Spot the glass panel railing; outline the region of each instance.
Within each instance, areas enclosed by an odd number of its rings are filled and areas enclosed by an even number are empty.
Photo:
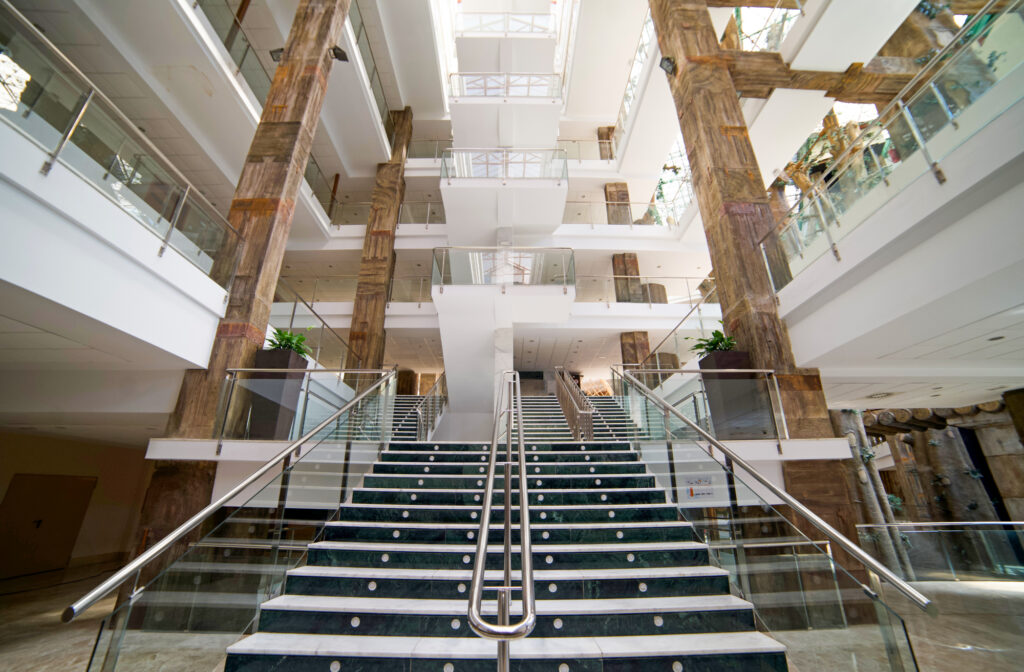
[[[305,335],[305,344],[309,349],[308,357],[314,365],[310,368],[336,369],[346,366],[356,366],[356,361],[350,359],[350,349],[345,341],[311,306],[312,300],[323,301],[332,299],[322,298],[316,293],[323,292],[323,296],[333,296],[338,289],[328,282],[307,282],[307,278],[294,278],[304,282],[292,284],[292,278],[281,278],[278,282],[271,310],[269,326],[274,329],[281,329]],[[354,297],[354,281],[352,293]]]
[[[397,276],[392,278],[389,299],[389,303],[421,303],[432,302],[431,291],[431,277],[426,275],[418,276]]]
[[[1020,14],[1024,1],[1016,0],[1005,4],[1000,14],[976,15],[946,49],[936,56],[899,97],[850,143],[850,149],[827,169],[825,183],[816,183],[788,213],[780,228],[761,242],[774,286],[778,291],[813,262],[832,251],[838,256],[837,244],[916,179],[932,170],[941,181],[945,180],[937,163],[954,151],[1021,99],[1024,92],[1017,73],[1024,58],[1024,17]]]
[[[747,51],[767,51],[778,52],[785,39],[803,13],[802,9],[777,6],[769,8],[742,7],[734,10],[735,21],[740,41],[740,49]]]
[[[417,424],[417,440],[424,441],[428,440],[437,426],[441,415],[448,404],[448,393],[446,376],[443,370],[437,379],[414,410]]]
[[[559,139],[556,144],[557,148],[565,152],[567,159],[578,162],[596,160],[612,160],[614,156],[614,148],[613,141],[609,140],[577,139]]]
[[[523,73],[451,73],[450,78],[450,90],[453,97],[532,98],[559,98],[561,94],[561,77],[557,74]]]
[[[97,671],[160,669],[168,672],[223,669],[226,647],[257,628],[260,604],[282,593],[287,572],[304,561],[308,544],[321,538],[325,522],[331,518],[376,458],[382,441],[387,441],[388,418],[393,406],[395,384],[393,372],[336,372],[348,390],[363,390],[363,396],[332,421],[265,465],[265,476],[202,516],[195,528],[145,562],[131,572],[122,587],[125,597],[102,623],[87,670]]]
[[[586,224],[592,226],[614,225],[641,226],[656,226],[674,228],[678,222],[671,209],[663,204],[632,202],[580,201],[567,201],[562,220],[564,224]]]
[[[398,224],[446,224],[446,216],[443,201],[403,201],[399,213]]]
[[[650,11],[648,10],[634,55],[613,134],[614,143],[616,147],[620,146],[624,137],[630,113],[642,89],[641,84],[643,74],[648,61],[656,49],[656,38],[653,21]]]
[[[443,152],[441,167],[441,178],[449,180],[456,178],[514,179],[543,179],[564,180],[568,177],[565,151],[546,149],[448,149]]]
[[[905,550],[915,581],[1024,581],[1024,522],[909,522],[884,525],[876,524],[862,524],[857,526],[861,545],[882,562],[884,557],[878,546],[883,535],[890,535],[899,540]],[[889,567],[897,572],[899,567]]]
[[[337,227],[352,225],[367,225],[372,207],[372,202],[343,202],[335,200],[332,205],[329,211],[332,226]]]
[[[240,251],[240,236],[128,118],[21,15],[6,5],[0,7],[0,118],[50,154],[42,170],[45,176],[56,161],[67,167],[163,241],[163,247],[171,247],[225,289],[231,284]]]
[[[385,96],[379,72],[359,5],[357,1],[353,0],[349,8],[349,16],[356,42],[370,86],[374,101],[389,141],[393,138],[394,124],[390,114],[390,109]]]
[[[800,516],[744,470],[734,467],[720,455],[715,460],[702,436],[687,424],[665,426],[665,410],[627,377],[617,376],[613,382],[621,396],[630,400],[633,417],[651,417],[645,437],[633,443],[661,485],[667,489],[681,516],[692,523],[700,539],[708,544],[714,562],[728,573],[731,593],[754,604],[756,627],[785,645],[789,669],[820,669],[859,672],[865,669],[910,672],[918,670],[904,622],[892,607],[904,605],[882,601],[860,578],[871,575],[825,535],[806,534],[792,522]]]
[[[409,145],[407,155],[407,159],[440,159],[446,150],[452,148],[452,140],[412,140]]]
[[[575,282],[574,257],[571,248],[435,248],[433,254],[432,285],[522,285],[571,287]]]
[[[489,35],[494,34],[554,34],[557,29],[557,16],[552,13],[475,12],[458,12],[456,16],[456,22],[455,31],[456,35],[477,34]]]
[[[606,276],[576,275],[576,302],[665,304],[683,304],[692,305],[701,298],[699,288],[704,279],[697,278],[655,276]]]

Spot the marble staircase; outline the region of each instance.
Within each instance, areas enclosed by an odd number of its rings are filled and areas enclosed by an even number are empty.
[[[652,670],[700,672],[725,671],[784,672],[787,668],[783,646],[755,629],[751,604],[730,595],[727,571],[711,566],[708,551],[627,442],[526,442],[538,620],[531,636],[511,643],[512,670],[549,672]],[[288,572],[283,594],[263,603],[255,633],[230,646],[224,672],[393,670],[455,672],[495,670],[496,644],[472,634],[466,616],[471,567],[476,541],[489,445],[461,443],[391,443],[319,538],[308,546],[307,563]],[[485,614],[496,614],[493,589],[501,580],[501,508],[496,506],[492,515],[485,582]],[[513,490],[513,567],[518,569],[518,493]],[[504,500],[500,478],[495,491],[495,504]],[[518,607],[519,590],[513,592],[513,618]]]

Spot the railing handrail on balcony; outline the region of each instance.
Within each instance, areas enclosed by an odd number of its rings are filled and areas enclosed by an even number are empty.
[[[573,248],[517,247],[498,247],[439,247],[433,249],[432,274],[432,284],[439,286],[442,292],[445,286],[462,285],[509,285],[560,286],[566,294],[570,285],[575,289],[575,263]],[[531,261],[539,259],[543,263],[545,254],[557,254],[562,261],[561,272],[550,276],[542,275],[536,280],[533,276],[534,267],[517,266],[515,261],[524,261],[531,255],[536,255]],[[493,274],[488,270],[468,262],[469,257],[474,254],[485,255],[490,253],[501,254],[500,259],[505,265],[502,273]],[[470,267],[471,282],[454,282],[452,275],[453,252],[462,254]]]
[[[716,294],[716,288],[713,283],[702,296],[699,300],[695,302],[691,308],[669,332],[649,353],[640,364],[642,366],[658,353],[662,347],[685,323],[710,297]]]
[[[792,216],[806,206],[806,202],[824,193],[841,178],[855,154],[863,150],[861,140],[884,128],[897,116],[907,117],[906,101],[920,90],[919,86],[925,78],[933,79],[940,75],[953,60],[945,58],[954,50],[965,47],[970,42],[965,42],[982,21],[993,22],[1011,10],[1015,3],[1004,0],[990,0],[959,29],[959,30],[911,79],[878,114],[876,118],[858,133],[829,165],[827,172],[831,175],[827,180],[814,182],[810,193],[802,194],[779,220],[779,224],[767,232],[759,242],[763,243],[784,229]],[[945,181],[936,162],[929,160],[929,164],[940,183]],[[912,129],[917,129],[916,123],[911,119],[906,120]],[[925,144],[918,138],[914,138],[923,150]],[[1005,3],[1001,10],[995,11],[1001,3]],[[833,241],[831,248],[836,249]]]
[[[561,77],[558,73],[522,72],[456,72],[449,75],[449,89],[453,98],[461,97],[547,98],[558,99],[561,95]],[[483,81],[483,88],[469,88],[468,83],[474,79]],[[533,89],[540,89],[542,93],[534,93]]]
[[[568,177],[568,161],[565,150],[550,148],[450,148],[444,150],[441,157],[441,180],[447,179],[450,185],[451,179],[501,179],[524,180],[541,179],[558,180],[559,184]],[[470,162],[470,166],[484,166],[487,170],[485,175],[460,175],[451,173],[462,162],[456,161],[456,155],[462,156],[476,154],[488,160],[476,163]],[[526,166],[536,166],[555,165],[560,162],[562,167],[558,175],[545,174],[537,175],[526,175]],[[523,175],[512,174],[509,167],[523,165]],[[546,160],[528,160],[530,155],[545,156]],[[500,174],[491,174],[490,167],[500,167]],[[500,157],[500,161],[490,161],[491,156]],[[449,163],[453,167],[449,171]]]
[[[479,12],[460,12],[456,14],[456,25],[454,31],[456,35],[472,33],[527,33],[556,34],[558,29],[558,16],[551,12],[523,12],[501,11],[481,11]],[[501,24],[502,30],[484,29],[480,26],[469,28],[463,27],[463,17],[474,17],[472,16],[489,17],[503,17]],[[530,30],[512,30],[512,22],[514,17],[521,18],[530,17],[529,21],[520,21],[524,26],[528,26]],[[544,17],[545,21],[537,22],[535,17]]]
[[[424,441],[428,440],[431,432],[435,429],[437,420],[443,410],[447,404],[448,400],[446,375],[442,372],[414,409],[417,419],[417,440]]]

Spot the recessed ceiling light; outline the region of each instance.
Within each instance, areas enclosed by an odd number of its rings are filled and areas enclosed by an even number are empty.
[[[1000,336],[996,336],[988,338],[987,340],[990,341],[997,341],[1002,340],[1006,337],[1001,335]]]
[[[887,398],[893,396],[893,393],[889,392],[879,392],[868,395],[867,398],[872,399],[880,399]]]

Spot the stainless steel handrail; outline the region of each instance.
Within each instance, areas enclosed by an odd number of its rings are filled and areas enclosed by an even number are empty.
[[[592,440],[594,436],[593,429],[593,420],[595,413],[595,409],[592,403],[586,397],[562,366],[554,366],[557,384],[557,397],[576,440]]]
[[[508,641],[529,636],[536,622],[529,507],[521,393],[518,372],[505,370],[502,375],[501,391],[494,423],[487,478],[477,542],[468,609],[468,618],[471,628],[482,638],[498,640],[498,672],[507,672],[509,668]],[[503,419],[505,423],[506,457],[504,464],[504,525],[503,584],[498,590],[498,625],[485,621],[482,616],[482,599],[486,566],[497,455]],[[522,618],[515,623],[509,623],[509,605],[511,589],[511,523],[512,442],[516,433],[519,475],[520,517],[521,590]]]
[[[631,374],[628,370],[622,369],[623,378],[629,380],[637,390],[664,411],[674,415],[726,456],[733,464],[748,473],[763,486],[789,506],[799,515],[870,570],[887,581],[922,610],[934,612],[934,605],[930,600],[829,524],[761,473],[747,461],[653,392]],[[877,592],[861,583],[862,589],[873,599],[878,599]],[[705,450],[714,459],[712,451]]]
[[[442,401],[438,403],[435,414],[434,402],[432,400],[434,396],[440,396],[440,393],[435,394],[435,391],[442,385],[446,387],[445,373],[443,370],[429,390],[425,393],[424,397],[414,409],[417,416],[417,440],[428,440],[429,431],[433,428],[433,422],[443,409],[447,399],[446,393],[442,398]],[[426,405],[430,405],[430,418],[429,422],[425,420],[424,409]]]
[[[693,304],[691,308],[658,344],[654,347],[640,364],[641,366],[647,362],[651,357],[656,355],[660,349],[671,337],[691,316],[702,305],[706,302],[709,297],[716,293],[716,287],[713,286],[709,291]]]
[[[870,523],[856,524],[856,528],[901,527],[948,527],[952,528],[961,527],[986,526],[1024,526],[1024,521],[965,521],[961,522],[935,522],[931,523],[925,522]]]
[[[206,519],[281,463],[286,461],[308,441],[368,395],[396,376],[396,370],[375,371],[384,374],[373,385],[361,392],[309,432],[289,445],[252,474],[221,497],[194,515],[166,536],[126,565],[84,596],[66,608],[61,615],[62,622],[69,622],[73,620],[131,577],[132,574],[140,570],[164,551],[180,540]]]

